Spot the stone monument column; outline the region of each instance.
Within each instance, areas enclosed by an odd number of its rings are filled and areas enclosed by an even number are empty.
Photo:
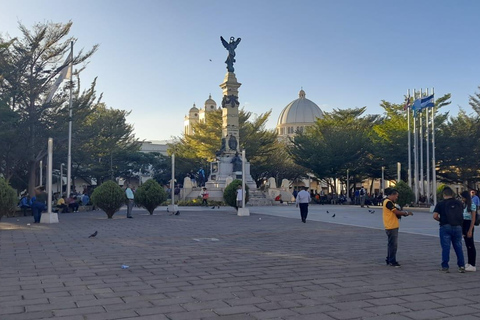
[[[239,117],[238,119],[239,112],[238,89],[241,85],[237,80],[235,74],[232,72],[227,72],[224,81],[220,86],[223,91],[222,110],[222,146],[224,146],[223,155],[232,156],[240,151],[239,146],[240,139],[239,134]]]

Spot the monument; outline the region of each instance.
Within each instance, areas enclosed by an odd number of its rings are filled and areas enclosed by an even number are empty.
[[[256,184],[253,180],[250,174],[250,164],[246,160],[245,167],[245,173],[242,172],[242,165],[240,145],[239,126],[239,109],[238,90],[241,85],[237,80],[234,71],[235,55],[235,50],[242,39],[231,37],[229,43],[222,37],[220,37],[222,44],[229,53],[225,62],[227,65],[227,72],[225,76],[224,82],[219,85],[223,92],[223,97],[221,105],[222,109],[222,135],[220,148],[216,153],[217,161],[211,164],[210,176],[206,184],[207,190],[218,188],[223,190],[231,179],[242,179],[242,174],[245,174],[246,183],[251,190],[256,190]]]

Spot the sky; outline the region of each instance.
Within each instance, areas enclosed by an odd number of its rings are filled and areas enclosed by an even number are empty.
[[[402,104],[408,89],[434,89],[436,97],[451,93],[451,113],[456,114],[460,107],[470,113],[469,97],[480,91],[480,44],[478,40],[480,0],[247,0],[237,1],[209,0],[0,0],[0,33],[18,37],[19,22],[30,29],[36,23],[73,23],[70,35],[77,39],[74,49],[86,51],[96,44],[100,46],[80,76],[85,88],[97,77],[97,93],[103,93],[103,101],[111,108],[132,111],[126,120],[134,125],[136,137],[142,140],[168,140],[182,135],[184,118],[194,103],[200,108],[210,95],[220,105],[223,93],[219,86],[225,78],[227,53],[219,38],[242,38],[236,50],[235,75],[242,85],[239,90],[240,107],[257,115],[272,111],[266,127],[273,129],[283,108],[297,97],[302,87],[307,97],[325,111],[366,106],[368,114],[382,114],[381,100]]]

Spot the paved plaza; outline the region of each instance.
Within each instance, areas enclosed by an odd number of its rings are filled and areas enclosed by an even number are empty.
[[[151,216],[144,209],[134,208],[134,219],[126,219],[124,208],[109,221],[102,211],[59,214],[59,224],[33,224],[33,217],[3,218],[0,222],[0,320],[33,319],[101,320],[108,319],[162,320],[201,319],[329,319],[378,319],[384,320],[417,319],[480,319],[480,272],[460,274],[456,272],[455,258],[452,252],[450,274],[439,273],[441,251],[437,236],[438,226],[426,210],[415,212],[415,216],[402,219],[398,257],[401,268],[385,267],[386,237],[382,225],[380,208],[363,209],[351,206],[328,206],[312,205],[307,223],[301,223],[298,210],[294,206],[250,207],[251,216],[238,217],[232,208],[181,207],[179,216],[171,216],[161,207]],[[88,238],[94,231],[99,231],[96,237]]]

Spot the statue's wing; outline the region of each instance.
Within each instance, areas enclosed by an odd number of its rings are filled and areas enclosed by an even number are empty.
[[[221,38],[222,43],[224,47],[228,49],[228,43],[221,35],[220,39]]]
[[[236,48],[239,43],[240,43],[241,39],[242,38],[237,38],[237,39],[234,43],[234,48]]]

